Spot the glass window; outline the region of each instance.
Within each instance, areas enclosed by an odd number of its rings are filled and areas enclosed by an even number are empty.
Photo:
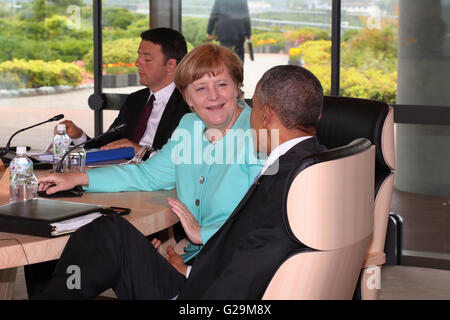
[[[251,98],[257,82],[265,71],[276,65],[289,63],[303,65],[315,73],[329,92],[330,82],[331,58],[331,1],[267,0],[263,1],[221,0],[182,0],[182,30],[191,48],[207,41],[213,41],[232,48],[238,53],[244,48],[244,90],[246,98]],[[248,45],[244,42],[249,34],[254,52],[254,61],[250,59]]]
[[[341,4],[341,58],[340,81],[340,96],[346,96],[384,101],[391,104],[395,103],[397,90],[397,55],[398,21],[398,1],[394,0],[379,1],[373,0],[359,1],[343,0]]]
[[[57,114],[63,113],[66,119],[72,119],[91,132],[93,132],[92,112],[87,103],[89,95],[93,92],[93,78],[86,69],[85,57],[92,48],[92,7],[81,0],[70,0],[52,1],[38,0],[32,1],[0,0],[0,108],[2,123],[0,130],[0,145],[4,146],[12,133],[20,129],[48,119]],[[28,130],[14,137],[11,146],[27,145],[40,150],[52,142],[54,122]]]
[[[140,34],[149,28],[149,0],[116,1],[103,1],[102,12],[103,57],[103,93],[131,93],[145,87],[140,85],[138,73],[135,63],[140,40]],[[103,129],[107,130],[118,114],[118,111],[112,110],[103,110]],[[92,69],[93,59],[93,55],[89,57],[89,65]]]

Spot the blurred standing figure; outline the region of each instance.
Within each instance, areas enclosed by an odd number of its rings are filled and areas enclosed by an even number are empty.
[[[251,40],[251,24],[247,0],[215,0],[215,2],[210,17],[207,29],[207,38],[211,39],[214,32],[221,46],[231,48],[244,62],[244,43],[246,39]]]

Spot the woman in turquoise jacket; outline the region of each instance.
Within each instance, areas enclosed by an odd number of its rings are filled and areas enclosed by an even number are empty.
[[[178,216],[189,240],[183,256],[184,261],[188,261],[198,253],[202,246],[222,225],[243,197],[262,167],[255,154],[250,122],[251,108],[241,100],[241,88],[243,80],[243,72],[241,60],[228,49],[211,44],[203,44],[192,51],[178,64],[175,75],[175,83],[194,113],[184,115],[168,143],[150,159],[137,165],[112,166],[89,170],[85,173],[53,174],[39,178],[40,190],[47,190],[48,194],[71,188],[76,185],[85,185],[88,192],[148,191],[176,189],[178,199],[168,199],[173,212]]]

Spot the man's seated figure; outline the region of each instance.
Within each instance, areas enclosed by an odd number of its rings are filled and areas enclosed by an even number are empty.
[[[110,127],[111,128],[125,122],[127,126],[116,134],[107,135],[86,145],[86,148],[92,148],[113,149],[127,147],[133,147],[136,154],[142,146],[149,146],[156,150],[160,149],[168,140],[184,114],[191,111],[174,83],[174,74],[176,66],[187,53],[187,47],[186,42],[182,34],[175,30],[167,28],[156,28],[142,32],[136,65],[139,71],[140,83],[147,87],[132,93],[128,96],[117,117]],[[89,137],[79,127],[69,120],[60,122],[66,125],[67,134],[72,138],[75,144],[86,141]]]

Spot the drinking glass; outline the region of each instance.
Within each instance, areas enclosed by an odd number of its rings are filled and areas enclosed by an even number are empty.
[[[85,171],[86,157],[86,152],[84,148],[82,147],[78,147],[70,152],[66,157],[64,160],[63,169],[64,172],[81,172]]]

